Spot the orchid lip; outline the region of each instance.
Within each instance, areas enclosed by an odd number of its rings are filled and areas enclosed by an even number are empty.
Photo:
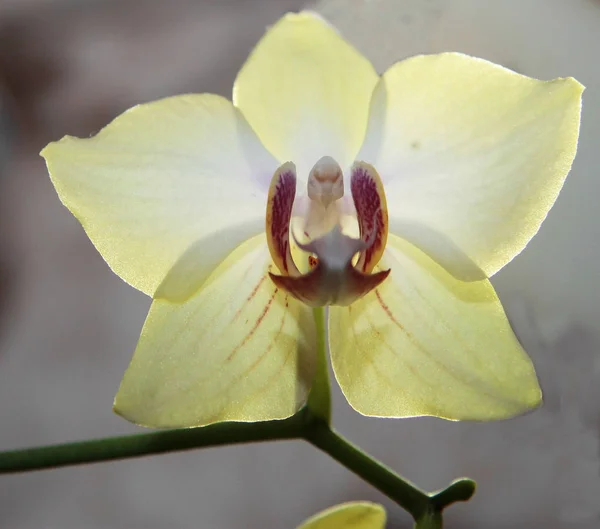
[[[358,161],[351,167],[350,186],[360,235],[357,239],[343,232],[340,203],[344,195],[344,183],[342,170],[331,157],[322,157],[310,172],[307,184],[308,205],[304,220],[304,234],[309,238],[309,242],[301,242],[290,226],[296,191],[296,171],[293,163],[287,162],[278,168],[272,179],[267,203],[266,230],[268,245],[273,260],[281,274],[268,273],[275,285],[310,306],[349,305],[375,288],[388,277],[390,270],[372,273],[383,253],[387,239],[388,220],[386,200],[380,177],[371,165]],[[301,252],[308,255],[309,271],[303,275],[300,271],[303,267],[293,259],[290,233],[293,242]]]

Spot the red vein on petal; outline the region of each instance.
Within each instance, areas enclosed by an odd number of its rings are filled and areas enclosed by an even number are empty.
[[[251,372],[262,362],[267,355],[273,348],[278,337],[282,334],[287,314],[287,311],[284,311],[281,319],[279,327],[273,338],[269,343],[265,349],[254,361],[242,374],[241,377],[247,376]]]
[[[276,287],[264,308],[262,312],[256,320],[253,326],[243,339],[231,352],[226,359],[226,363],[227,362],[231,361],[235,355],[252,337],[261,324],[271,307],[278,290]]]
[[[416,347],[435,363],[436,363],[451,375],[460,380],[460,378],[454,373],[451,370],[447,365],[443,363],[429,352],[420,341],[417,340],[412,333],[407,330],[395,317],[389,307],[384,301],[378,289],[376,289],[375,292],[379,303],[382,308],[391,321],[399,328]]]
[[[462,344],[463,348],[471,353],[475,353],[470,343],[467,342],[462,335],[460,335],[454,330],[454,326],[448,321],[446,314],[430,303],[429,299],[417,285],[416,282],[411,282],[411,288],[413,293],[419,297],[423,305],[435,315],[436,322],[438,325],[442,323],[446,331],[454,337],[456,341]],[[437,334],[440,335],[439,331]]]
[[[380,304],[383,309],[394,324],[403,331],[413,344],[435,364],[437,365],[451,377],[468,387],[475,388],[483,394],[495,400],[507,400],[503,397],[495,394],[477,384],[473,384],[472,381],[468,380],[469,374],[466,375],[462,372],[457,372],[438,358],[430,353],[420,342],[416,340],[413,334],[406,330],[406,329],[394,316],[389,307],[383,300],[378,290],[375,290],[376,294]]]
[[[240,308],[236,312],[233,318],[232,317],[232,322],[236,320],[240,315],[249,303],[253,300],[261,286],[266,279],[266,275],[263,275],[248,296]]]
[[[398,358],[397,352],[387,341],[384,337],[380,330],[377,328],[372,319],[365,315],[365,317],[370,325],[371,329],[377,336],[382,344],[384,344],[389,352],[391,352],[394,357]],[[407,362],[405,358],[401,358],[406,367],[407,366],[412,373],[420,379],[426,382],[426,380],[419,374],[417,369],[409,362]]]
[[[248,397],[249,401],[255,399],[265,392],[280,375],[292,356],[294,352],[298,351],[298,347],[290,347],[288,350],[284,360],[281,364],[279,368],[260,389]],[[265,358],[267,353],[271,350],[276,340],[283,333],[283,325],[286,315],[284,312],[280,328],[267,350],[258,360],[255,364],[256,365]],[[288,305],[288,297],[286,294],[286,308]],[[296,406],[296,412],[300,407]],[[299,329],[298,334],[302,331]],[[294,343],[298,344],[298,340]]]
[[[273,338],[265,349],[254,361],[249,367],[232,379],[224,393],[229,394],[238,381],[247,376],[266,358],[268,354],[273,348],[278,337],[282,334],[287,314],[287,311],[284,311],[277,331]],[[270,382],[278,377],[283,370],[291,355],[293,349],[290,349],[283,363],[274,375],[261,387],[254,393],[244,397],[245,402],[255,399],[259,395],[265,391],[271,386]],[[224,412],[230,404],[226,404],[217,412],[211,418],[211,420],[217,420],[222,417]],[[288,298],[286,294],[286,308]],[[273,294],[277,294],[277,288]],[[240,347],[244,345],[242,343]]]
[[[468,341],[461,335],[455,331],[454,326],[449,323],[445,314],[430,303],[428,299],[422,291],[414,284],[412,284],[412,290],[421,300],[424,306],[428,308],[435,316],[437,324],[443,324],[445,331],[452,336],[458,342],[462,344],[463,349],[469,352],[471,356],[477,358],[476,352]],[[441,335],[438,331],[437,336]]]
[[[374,358],[374,353],[372,349],[362,347],[361,350],[363,353],[363,358],[365,358],[379,378],[388,388],[396,394],[398,391],[398,385],[394,383],[388,374],[380,369]],[[352,317],[350,317],[351,321],[350,325],[354,338],[353,344],[357,344],[360,342],[356,329],[355,322]],[[432,409],[423,400],[412,397],[413,402],[419,402],[423,409],[429,408],[429,412],[435,413],[436,410]],[[367,317],[368,322],[371,324],[371,330],[375,332],[379,337],[382,334],[374,326],[371,319]],[[382,341],[389,351],[396,356],[396,353],[386,341],[382,339]],[[405,363],[411,370],[412,373],[415,368],[411,364]],[[419,374],[415,373],[415,374],[420,380],[424,380]]]
[[[410,334],[400,322],[396,319],[388,305],[384,302],[379,291],[379,289],[375,289],[375,293],[379,303],[382,308],[387,315],[393,322],[397,326],[405,333],[409,336],[411,336]]]
[[[397,389],[395,385],[392,382],[388,375],[382,372],[377,365],[374,359],[373,351],[366,348],[360,349],[364,352],[364,356],[370,364],[372,368],[389,387],[393,389]],[[350,317],[351,321],[350,325],[352,329],[352,333],[354,337],[353,344],[356,344],[360,343],[359,337],[356,328],[355,321]]]

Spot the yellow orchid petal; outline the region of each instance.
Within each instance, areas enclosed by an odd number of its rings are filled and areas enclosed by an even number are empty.
[[[386,72],[374,92],[368,130],[359,158],[375,166],[382,178],[388,200],[391,232],[406,238],[428,253],[457,277],[473,281],[494,274],[520,252],[537,231],[556,199],[575,156],[579,129],[582,86],[572,78],[544,82],[521,75],[483,60],[456,53],[445,53],[439,55],[419,56],[397,63]]]
[[[334,506],[319,513],[310,518],[296,529],[384,529],[386,520],[386,514],[384,509],[381,505],[369,502],[350,502]]]
[[[299,178],[307,178],[310,168],[323,156],[333,157],[343,168],[351,164],[363,140],[367,122],[369,101],[378,77],[371,63],[342,38],[333,27],[313,12],[300,12],[286,15],[270,28],[251,54],[236,78],[233,91],[233,103],[240,108],[264,144],[281,162],[292,161],[297,165]]]
[[[272,266],[264,235],[260,235],[244,243],[222,262],[206,281],[200,291],[183,304],[159,300],[153,302],[132,361],[125,375],[115,399],[115,411],[132,422],[151,427],[193,427],[221,421],[254,421],[286,418],[295,413],[305,402],[314,372],[314,324],[310,309],[277,289],[266,275]]]
[[[81,222],[91,240],[114,271],[128,283],[152,296],[170,270],[186,254],[184,262],[177,267],[191,271],[187,281],[163,286],[161,297],[181,299],[193,293],[217,264],[246,239],[263,231],[265,203],[271,176],[278,165],[262,146],[240,112],[228,101],[220,96],[205,94],[178,96],[135,107],[121,115],[92,138],[82,139],[67,137],[46,147],[41,154],[46,159],[52,180],[62,201]]]
[[[514,335],[490,281],[464,282],[456,279],[416,247],[390,234],[382,265],[391,268],[390,276],[381,286],[348,308],[330,307],[330,344],[333,368],[337,379],[349,403],[360,413],[371,416],[404,417],[430,415],[455,420],[494,420],[513,416],[540,405],[541,393],[533,366]]]

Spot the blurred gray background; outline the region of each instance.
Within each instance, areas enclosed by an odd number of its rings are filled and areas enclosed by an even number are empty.
[[[38,151],[47,143],[66,134],[88,136],[131,105],[180,92],[217,92],[229,96],[235,73],[266,27],[287,10],[297,10],[307,3],[300,0],[113,0],[0,0],[0,449],[133,432],[137,429],[111,413],[111,401],[133,350],[150,301],[113,275],[54,193]],[[477,479],[479,488],[471,503],[453,506],[446,515],[448,528],[600,528],[600,298],[598,145],[600,137],[600,2],[592,0],[321,0],[315,6],[383,71],[388,64],[412,54],[456,50],[484,57],[536,78],[574,76],[586,86],[580,148],[571,176],[542,229],[529,248],[493,279],[517,332],[536,364],[545,391],[546,407],[527,416],[495,424],[450,423],[433,419],[389,421],[362,418],[351,411],[337,392],[335,396],[335,423],[343,433],[425,489],[438,489],[462,474]],[[409,517],[343,468],[303,443],[283,443],[234,447],[0,478],[0,529],[199,528],[291,528],[316,511],[344,500],[369,499],[387,504],[391,527],[410,527]]]

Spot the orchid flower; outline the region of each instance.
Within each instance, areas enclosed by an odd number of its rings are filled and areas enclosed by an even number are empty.
[[[539,228],[558,195],[576,153],[583,86],[572,78],[538,81],[485,61],[458,53],[418,56],[395,63],[380,77],[368,61],[315,13],[288,14],[267,31],[239,72],[233,88],[233,101],[211,94],[177,96],[133,107],[88,140],[66,137],[41,152],[61,200],[77,218],[110,267],[129,284],[154,298],[137,347],[115,400],[115,410],[130,421],[152,427],[192,427],[220,421],[257,421],[290,417],[305,404],[315,372],[315,327],[311,307],[327,306],[329,351],[334,374],[350,405],[364,415],[388,417],[435,416],[455,420],[492,420],[510,417],[540,405],[541,393],[533,366],[514,335],[489,278],[520,253]]]
[[[320,512],[310,518],[300,525],[297,529],[384,529],[386,520],[386,513],[384,509],[381,505],[369,502],[349,502],[337,505]]]

